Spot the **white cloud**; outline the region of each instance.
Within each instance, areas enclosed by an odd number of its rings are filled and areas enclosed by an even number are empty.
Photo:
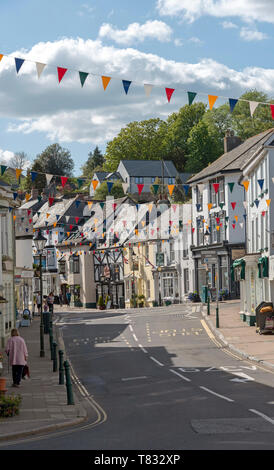
[[[226,29],[237,29],[238,27],[238,26],[230,21],[223,21],[222,24],[223,28]]]
[[[6,164],[10,162],[15,155],[15,153],[11,151],[0,149],[0,161],[2,164]]]
[[[203,40],[202,42],[198,37],[192,37],[187,41],[190,42],[191,42],[197,45],[201,45],[203,44]]]
[[[268,37],[266,34],[256,30],[243,27],[240,32],[240,37],[246,41],[259,41],[267,39]]]
[[[209,58],[202,59],[196,63],[178,62],[166,59],[158,55],[145,53],[133,48],[122,48],[104,45],[99,41],[64,38],[54,42],[38,43],[28,51],[14,51],[10,56],[40,61],[47,64],[40,78],[37,78],[35,63],[26,61],[17,76],[13,57],[4,57],[1,62],[0,71],[1,86],[0,91],[0,118],[6,118],[12,121],[6,129],[10,132],[24,134],[41,133],[52,141],[67,142],[79,142],[103,145],[110,140],[127,124],[132,121],[160,117],[164,119],[187,102],[186,91],[198,91],[197,100],[207,101],[207,94],[214,94],[232,97],[237,97],[246,90],[255,88],[274,95],[274,70],[270,68],[249,67],[242,70],[236,70]],[[56,65],[68,67],[68,71],[60,84],[58,83]],[[83,88],[80,83],[78,70],[90,72]],[[165,87],[174,87],[175,91],[170,103],[166,101]],[[106,90],[102,86],[101,75],[106,75],[112,78]],[[155,85],[148,99],[144,90],[143,83]],[[122,79],[133,81],[126,96],[122,84]],[[224,102],[219,99],[218,104]]]
[[[172,29],[165,23],[157,20],[151,21],[150,20],[142,25],[136,22],[131,24],[124,30],[120,30],[114,27],[110,24],[106,23],[101,26],[99,32],[99,38],[107,38],[112,40],[119,44],[126,45],[130,45],[136,42],[142,42],[146,39],[155,39],[162,42],[169,41],[171,40],[172,33]]]
[[[178,47],[183,46],[183,42],[182,39],[178,38],[177,37],[174,41],[175,46]]]
[[[207,15],[220,18],[229,17],[238,17],[245,21],[259,21],[271,23],[274,23],[274,17],[273,0],[191,0],[157,0],[157,7],[160,14],[164,16],[179,16],[187,21],[192,22],[201,17]]]

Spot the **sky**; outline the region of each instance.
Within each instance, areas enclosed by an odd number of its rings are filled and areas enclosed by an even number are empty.
[[[0,53],[4,55],[0,63],[0,161],[7,164],[15,152],[25,152],[30,162],[48,146],[56,142],[70,151],[75,163],[74,175],[78,176],[91,151],[97,146],[104,152],[108,141],[112,140],[129,122],[157,117],[164,119],[187,103],[187,91],[197,92],[196,100],[207,101],[207,94],[219,95],[215,107],[227,101],[228,97],[237,98],[246,91],[254,88],[274,98],[274,65],[271,60],[272,54],[274,13],[273,0],[142,0],[133,3],[126,0],[58,0],[47,2],[40,0],[1,0]],[[58,82],[57,67],[63,67],[68,69],[62,80]],[[17,74],[15,66],[15,58],[26,59]],[[40,77],[37,76],[36,62],[46,64]],[[79,71],[89,73],[82,88],[80,81]],[[128,80],[132,82],[126,95],[121,80]],[[165,87],[175,89],[170,101],[166,97]],[[101,76],[112,77],[104,91]],[[149,96],[145,93],[144,84],[152,85]]]

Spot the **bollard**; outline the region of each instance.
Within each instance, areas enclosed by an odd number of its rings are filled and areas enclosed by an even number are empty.
[[[207,303],[207,315],[210,315],[210,298],[208,294]]]
[[[53,342],[53,372],[56,372],[57,370],[57,343],[55,342]]]
[[[49,330],[49,336],[50,348],[51,356],[51,360],[53,360],[53,332],[51,327]]]
[[[64,352],[61,350],[58,351],[59,355],[59,384],[63,385],[64,383],[64,375],[63,358]]]
[[[74,403],[72,387],[70,376],[70,368],[69,363],[68,361],[64,361],[65,374],[66,378],[67,397],[67,405],[74,405]]]
[[[219,328],[219,308],[217,305],[216,310],[216,328]]]

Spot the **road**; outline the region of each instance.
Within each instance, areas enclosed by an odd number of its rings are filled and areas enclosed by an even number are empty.
[[[191,305],[115,312],[82,313],[78,312],[60,314],[56,324],[62,335],[66,350],[71,362],[76,381],[81,384],[81,392],[90,396],[89,405],[96,409],[97,419],[78,427],[38,439],[34,438],[19,442],[13,448],[20,449],[93,450],[161,449],[170,450],[216,449],[256,450],[274,449],[274,435],[273,400],[274,374],[256,364],[237,356],[215,340],[197,308]]]

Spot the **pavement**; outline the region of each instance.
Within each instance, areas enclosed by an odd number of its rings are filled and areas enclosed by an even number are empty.
[[[19,394],[23,397],[19,415],[11,418],[0,418],[0,440],[9,440],[21,437],[44,433],[80,424],[91,418],[92,414],[96,415],[96,411],[89,406],[85,406],[85,399],[80,394],[74,382],[73,389],[75,405],[67,405],[67,394],[65,385],[59,385],[59,372],[53,372],[53,363],[50,352],[49,335],[44,335],[45,349],[45,358],[40,358],[40,318],[35,315],[30,327],[20,327],[20,334],[25,340],[28,348],[29,356],[28,363],[31,375],[30,379],[23,380],[19,389],[12,388],[11,367],[8,375],[6,358],[4,364],[4,375],[7,379],[7,390],[6,395]],[[207,306],[203,304],[193,304],[193,306],[198,307],[212,335],[224,345],[238,354],[250,360],[263,364],[270,369],[274,369],[274,335],[258,335],[255,326],[251,327],[240,319],[240,302],[236,300],[219,302],[219,328],[216,328],[216,303],[210,303],[210,315],[207,314]],[[65,306],[67,307],[55,307],[55,316],[60,312],[82,312],[99,313],[94,309],[84,309]],[[58,343],[57,352],[60,347],[65,352],[62,338],[58,336],[58,329],[54,333],[54,340]],[[172,310],[172,306],[166,308]]]

